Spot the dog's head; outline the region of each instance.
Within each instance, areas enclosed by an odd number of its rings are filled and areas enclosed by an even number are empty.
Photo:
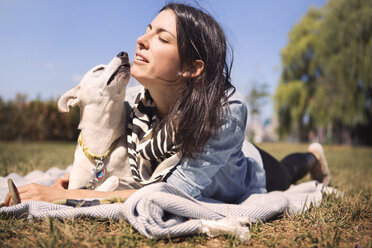
[[[58,101],[58,107],[61,112],[69,112],[69,108],[77,105],[82,106],[91,104],[106,105],[111,102],[124,101],[125,91],[130,75],[130,65],[127,53],[121,52],[107,65],[98,65],[89,70],[84,76],[78,85],[65,93]]]

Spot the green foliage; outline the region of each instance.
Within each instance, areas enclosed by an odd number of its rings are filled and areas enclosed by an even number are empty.
[[[300,126],[304,132],[318,128],[331,127],[331,131],[335,134],[339,130],[350,130],[356,133],[363,125],[372,126],[372,110],[371,106],[372,96],[372,4],[370,0],[330,0],[324,8],[318,9],[311,8],[296,26],[290,31],[288,45],[281,51],[282,61],[282,75],[275,97],[276,110],[278,114],[280,125],[279,129],[282,137],[292,132]],[[283,99],[291,94],[284,91],[297,87],[285,86],[283,85],[298,84],[299,80],[303,82],[303,87],[307,93],[300,97],[306,97],[302,102],[301,106],[290,104]],[[307,115],[307,124],[303,119]]]
[[[53,100],[43,102],[39,100],[28,101],[26,95],[17,94],[16,99],[13,101],[4,102],[0,97],[0,140],[75,140],[78,134],[77,128],[79,121],[79,109],[73,108],[68,114],[60,113],[57,108],[57,102]]]
[[[367,98],[370,94],[372,90],[372,75],[371,71],[372,65],[372,2],[369,0],[340,0],[329,2],[326,7],[326,14],[319,32],[319,41],[317,45],[316,58],[322,71],[322,75],[317,82],[316,89],[315,100],[309,105],[313,112],[320,108],[322,99],[327,100],[330,117],[325,121],[318,118],[316,123],[323,124],[337,120],[348,126],[354,126],[358,124],[365,124],[368,120],[367,113],[372,114],[372,110],[371,106],[367,107]]]
[[[314,8],[310,8],[306,15],[302,18],[300,22],[293,28],[289,34],[289,42],[287,46],[281,50],[282,62],[282,73],[279,85],[276,91],[274,98],[276,111],[278,115],[279,125],[279,135],[283,137],[290,133],[295,131],[299,137],[306,136],[307,128],[305,128],[303,121],[307,112],[308,100],[312,93],[317,75],[317,65],[313,58],[320,24],[322,19],[322,11]]]
[[[315,72],[316,66],[314,62],[313,57],[322,16],[322,11],[314,8],[310,8],[306,15],[302,18],[300,22],[293,27],[289,34],[289,42],[287,47],[283,48],[281,52],[283,70],[281,80],[284,83],[294,80],[301,80],[306,76],[305,82],[312,82],[315,78]]]
[[[276,107],[279,108],[275,110],[280,114],[279,122],[280,127],[286,126],[286,128],[292,130],[297,127],[298,120],[302,120],[305,111],[307,95],[308,93],[305,82],[298,81],[293,81],[283,84],[279,85],[276,91],[275,100],[277,104]],[[283,129],[279,129],[279,134],[284,136]]]

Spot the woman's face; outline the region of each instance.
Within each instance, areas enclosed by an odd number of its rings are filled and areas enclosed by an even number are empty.
[[[158,14],[158,15],[147,28],[145,33],[137,39],[137,43],[136,52],[131,70],[131,75],[147,88],[156,85],[157,82],[163,83],[176,83],[177,79],[182,79],[179,77],[181,70],[181,65],[178,50],[177,42],[176,17],[172,10],[164,10]]]

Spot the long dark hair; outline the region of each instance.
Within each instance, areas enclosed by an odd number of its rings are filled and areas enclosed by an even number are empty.
[[[181,66],[186,65],[191,65],[196,60],[202,60],[204,63],[204,71],[197,77],[185,80],[178,93],[178,100],[168,115],[163,120],[159,126],[177,117],[177,125],[175,137],[176,144],[183,157],[192,157],[197,152],[202,151],[207,141],[216,133],[224,114],[223,111],[223,106],[227,104],[229,91],[234,92],[236,88],[231,84],[230,71],[232,64],[232,52],[230,53],[231,58],[228,64],[227,59],[227,52],[228,44],[223,30],[213,17],[202,11],[194,7],[178,3],[172,3],[162,7],[161,11],[170,9],[175,13],[177,25],[177,40]]]

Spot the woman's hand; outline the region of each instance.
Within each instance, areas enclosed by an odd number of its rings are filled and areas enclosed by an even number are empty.
[[[60,187],[54,187],[46,186],[34,183],[17,188],[20,196],[21,202],[24,202],[32,200],[49,202],[53,202],[55,200],[65,198],[67,190],[62,188],[62,186]],[[9,192],[6,197],[4,202],[6,206],[10,206],[14,204],[11,199]]]
[[[52,186],[53,187],[59,188],[62,189],[67,189],[68,187],[70,175],[70,173],[66,173],[62,178],[57,178]]]

